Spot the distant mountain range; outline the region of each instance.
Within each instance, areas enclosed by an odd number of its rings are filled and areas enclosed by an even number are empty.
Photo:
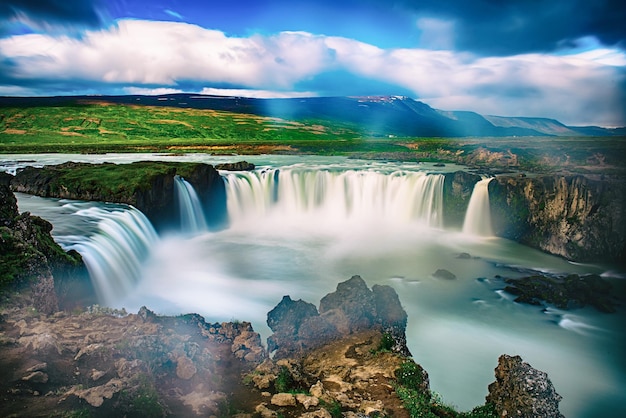
[[[554,119],[525,117],[488,116],[468,111],[445,111],[435,109],[422,102],[403,96],[327,97],[265,99],[188,94],[170,94],[155,96],[132,95],[112,96],[67,96],[45,97],[0,97],[0,106],[57,106],[103,102],[123,104],[221,110],[292,120],[323,120],[346,125],[353,129],[358,129],[363,135],[376,136],[473,137],[538,136],[626,136],[626,127],[612,129],[593,126],[581,127],[567,126]]]

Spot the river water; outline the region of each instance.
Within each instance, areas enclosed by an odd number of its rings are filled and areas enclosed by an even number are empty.
[[[335,157],[245,156],[258,167],[251,173],[222,173],[226,183],[230,227],[213,233],[194,226],[175,234],[158,237],[141,213],[123,205],[45,199],[18,194],[19,207],[52,221],[54,238],[66,248],[77,248],[89,262],[92,277],[104,303],[136,312],[143,304],[161,314],[200,313],[209,321],[247,320],[267,338],[266,314],[286,295],[317,304],[322,296],[335,290],[337,283],[359,273],[369,285],[386,284],[395,288],[409,316],[407,331],[408,345],[416,361],[429,372],[432,389],[442,395],[445,401],[464,411],[484,402],[488,384],[493,380],[499,354],[519,355],[534,367],[547,372],[558,393],[562,395],[561,411],[569,417],[626,416],[626,369],[623,307],[615,314],[602,314],[589,307],[568,312],[517,304],[502,289],[505,285],[495,276],[522,277],[524,268],[561,273],[599,273],[611,278],[621,292],[624,288],[624,273],[602,265],[572,263],[506,240],[490,236],[484,196],[475,196],[475,213],[467,215],[464,230],[447,230],[442,227],[441,172],[460,169],[455,166],[438,167],[428,164],[402,164],[359,161]],[[95,162],[128,162],[138,160],[183,160],[214,163],[239,161],[243,157],[219,157],[196,154],[180,157],[144,154],[112,154],[103,156],[65,155],[0,155],[0,169],[11,172],[24,165],[53,164],[69,160]],[[443,267],[456,275],[454,280],[437,279],[432,273]],[[192,195],[178,200],[193,202]],[[192,219],[198,208],[186,214]],[[198,224],[187,218],[186,225]]]

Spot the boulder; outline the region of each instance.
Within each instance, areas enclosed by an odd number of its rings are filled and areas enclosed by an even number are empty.
[[[557,394],[546,373],[533,368],[527,363],[523,362],[520,356],[501,355],[499,359],[495,372],[496,381],[489,385],[489,393],[486,398],[487,402],[493,404],[499,416],[504,417],[527,418],[559,418],[564,416],[559,412],[558,405],[562,397]]]
[[[611,313],[615,312],[618,301],[613,290],[613,286],[598,275],[593,274],[581,276],[574,274],[563,277],[552,277],[538,274],[521,278],[504,280],[507,285],[504,290],[516,296],[515,302],[534,305],[551,304],[560,309],[568,309],[579,308],[590,305],[602,312]]]
[[[271,399],[271,403],[272,405],[281,406],[296,406],[296,399],[294,395],[289,393],[280,393],[273,395]]]
[[[280,303],[268,313],[267,324],[274,332],[268,339],[268,351],[273,352],[276,359],[297,356],[335,340],[357,332],[374,329],[391,336],[393,340],[392,351],[409,355],[405,335],[407,320],[407,315],[401,305],[397,294],[394,289],[388,286],[375,286],[370,290],[363,279],[357,275],[344,282],[338,284],[336,291],[323,297],[320,302],[319,313],[313,304],[300,300],[294,301],[288,296],[284,296]]]
[[[446,280],[452,280],[456,279],[456,275],[449,271],[445,269],[439,269],[433,273],[433,277]]]
[[[218,170],[231,171],[250,171],[255,169],[255,165],[246,161],[241,161],[233,163],[224,163],[218,164],[214,167]]]
[[[376,323],[377,312],[373,294],[364,281],[360,276],[356,275],[346,281],[338,284],[335,292],[328,294],[321,299],[320,304],[320,314],[335,310],[339,311],[344,314],[347,321],[347,333],[354,332],[370,328]]]

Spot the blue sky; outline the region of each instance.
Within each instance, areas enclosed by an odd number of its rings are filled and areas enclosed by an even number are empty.
[[[247,1],[180,0],[3,0],[0,6],[0,95],[147,94],[182,92],[263,97],[341,96],[346,95],[406,95],[443,110],[470,110],[485,114],[550,117],[572,125],[625,126],[626,118],[626,7],[623,1],[607,0],[333,0],[301,1],[265,0]]]

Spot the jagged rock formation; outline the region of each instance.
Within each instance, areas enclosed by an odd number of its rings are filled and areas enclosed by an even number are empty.
[[[393,388],[397,371],[405,361],[411,364],[419,379],[419,393],[430,396],[428,374],[410,359],[405,336],[407,316],[394,289],[388,286],[374,285],[371,291],[359,275],[338,284],[336,291],[321,298],[319,310],[313,304],[300,300],[294,301],[287,295],[268,315],[267,323],[274,332],[268,339],[268,350],[275,353],[247,377],[257,389],[264,392],[269,401],[258,404],[256,411],[263,416],[291,416],[330,417],[329,406],[334,405],[335,411],[343,411],[344,416],[379,415],[409,418]],[[295,390],[304,390],[311,396],[298,396],[287,392]]]
[[[498,365],[495,370],[496,381],[489,385],[489,393],[486,398],[487,402],[494,404],[499,417],[532,418],[558,418],[563,416],[559,411],[558,405],[562,398],[555,390],[546,373],[533,368],[527,363],[523,362],[521,357],[515,356],[501,355],[498,361]]]
[[[267,324],[274,333],[268,339],[268,351],[274,352],[274,358],[298,357],[313,349],[320,347],[332,341],[360,331],[376,329],[391,336],[393,340],[393,350],[409,356],[405,335],[407,316],[394,289],[388,286],[374,285],[371,291],[360,276],[354,276],[347,281],[338,284],[336,292],[326,295],[320,302],[319,313],[314,305],[300,300],[294,301],[288,296],[284,296],[280,303],[268,314]]]
[[[208,224],[217,228],[226,222],[225,191],[224,184],[218,172],[211,165],[198,163],[151,162],[144,161],[121,165],[107,164],[68,163],[40,168],[28,167],[18,171],[11,183],[12,190],[39,196],[130,204],[144,213],[158,230],[174,223],[178,217],[174,189],[174,176],[179,175],[192,184],[205,207]]]
[[[611,283],[594,274],[581,276],[573,274],[562,277],[542,275],[537,275],[520,278],[503,280],[508,284],[503,290],[516,296],[515,302],[539,305],[546,303],[551,304],[560,309],[569,309],[580,308],[590,305],[602,312],[609,313],[616,312],[616,306],[620,302],[615,294]]]
[[[217,170],[234,171],[250,171],[255,169],[255,165],[246,161],[241,161],[233,163],[226,163],[216,164],[215,167]]]
[[[626,181],[618,179],[592,179],[584,176],[544,175],[537,176],[499,175],[489,185],[492,224],[495,235],[513,240],[555,255],[578,261],[593,261],[626,262]],[[447,227],[461,227],[474,186],[480,179],[478,175],[459,171],[445,174],[444,187],[444,220]]]
[[[52,226],[49,222],[28,213],[19,214],[16,199],[14,195],[5,184],[0,184],[0,291],[20,289],[24,287],[31,288],[34,308],[39,312],[46,314],[52,314],[58,310],[58,303],[57,292],[64,299],[69,286],[68,281],[73,281],[80,272],[82,265],[82,260],[79,254],[74,251],[67,253],[54,241],[50,234]],[[53,275],[58,278],[56,284]]]
[[[186,315],[161,318],[143,307],[137,315],[94,306],[81,314],[60,312],[50,317],[30,315],[28,309],[13,307],[4,310],[0,330],[2,355],[0,359],[1,416],[62,416],[64,410],[90,410],[89,416],[205,416],[218,414],[234,391],[240,386],[240,375],[264,360],[265,354],[260,337],[248,323],[207,323],[199,315]]]
[[[578,261],[626,261],[626,182],[619,180],[594,180],[581,176],[546,175],[535,177],[522,177],[500,176],[490,183],[489,188],[492,221],[495,234],[502,237],[508,238],[565,258]]]

